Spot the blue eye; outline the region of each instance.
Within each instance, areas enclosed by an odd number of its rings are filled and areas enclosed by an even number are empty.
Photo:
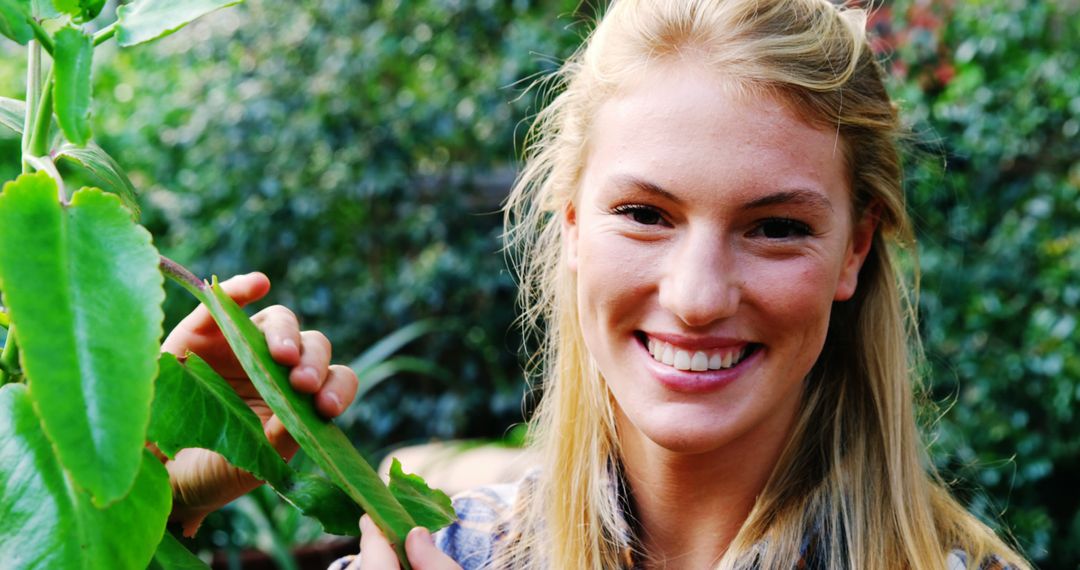
[[[789,239],[809,236],[813,234],[811,228],[804,223],[795,220],[784,218],[773,218],[762,221],[755,231],[768,239]]]
[[[644,225],[657,225],[663,223],[663,216],[658,210],[652,207],[648,206],[632,204],[618,206],[612,209],[612,213],[629,217],[636,223]]]

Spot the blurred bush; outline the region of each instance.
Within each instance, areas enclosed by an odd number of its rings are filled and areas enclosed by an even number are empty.
[[[143,191],[144,218],[164,252],[206,275],[264,270],[276,284],[271,300],[294,308],[307,328],[323,329],[334,342],[338,361],[347,362],[380,339],[416,320],[435,318],[440,325],[403,349],[443,368],[441,374],[403,374],[371,391],[353,412],[352,438],[376,460],[387,446],[430,437],[498,437],[521,416],[522,385],[514,320],[514,287],[500,252],[498,205],[509,187],[536,92],[524,90],[530,78],[553,70],[579,43],[591,2],[464,0],[274,2],[250,0],[149,48],[120,51],[96,71],[96,131]],[[1075,1],[934,2],[898,0],[880,8],[871,21],[891,71],[893,91],[915,133],[908,168],[909,198],[920,236],[922,328],[929,362],[928,381],[934,460],[980,517],[1012,529],[1020,545],[1044,568],[1078,568],[1080,554],[1080,421],[1075,410],[1080,399],[1080,100],[1080,9]],[[0,81],[5,94],[19,93],[23,73],[4,52]],[[191,307],[178,289],[168,310],[173,321]],[[295,532],[276,530],[298,541],[310,536],[309,526]],[[0,136],[4,157],[18,142]]]
[[[895,9],[892,39],[897,50],[892,59],[894,91],[914,129],[918,146],[908,167],[910,207],[919,233],[922,269],[921,314],[933,399],[942,405],[942,415],[932,431],[934,459],[949,478],[958,478],[957,490],[983,518],[1010,526],[1025,551],[1044,568],[1072,569],[1080,567],[1080,367],[1080,91],[1080,2],[1012,1],[1002,2],[901,2]]]

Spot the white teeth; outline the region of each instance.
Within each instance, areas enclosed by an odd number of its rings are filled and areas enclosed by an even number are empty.
[[[748,351],[748,347],[744,345],[741,349],[724,351],[719,349],[714,351],[691,351],[678,348],[666,342],[650,338],[647,342],[647,348],[654,359],[664,364],[683,371],[696,371],[717,370],[731,368],[742,360]]]
[[[703,371],[708,369],[708,357],[703,351],[696,351],[693,356],[690,363],[690,369],[693,371]]]

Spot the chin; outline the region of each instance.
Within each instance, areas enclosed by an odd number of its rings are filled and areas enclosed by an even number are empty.
[[[654,417],[641,418],[640,422],[634,422],[627,417],[624,425],[641,440],[671,453],[683,455],[696,455],[705,454],[726,447],[737,439],[735,426],[727,425],[716,420],[723,415],[717,411],[695,410],[688,410],[683,406],[674,406],[669,410],[654,409],[650,411]]]

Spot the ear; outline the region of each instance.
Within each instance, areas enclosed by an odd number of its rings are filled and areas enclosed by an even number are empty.
[[[856,222],[851,241],[848,248],[834,298],[835,301],[847,301],[854,295],[857,285],[859,272],[871,248],[879,220],[879,208],[875,204],[865,210],[860,220]]]
[[[569,201],[564,208],[562,214],[562,226],[563,252],[564,261],[571,272],[577,272],[577,262],[578,230],[576,216],[576,210],[572,201]]]

